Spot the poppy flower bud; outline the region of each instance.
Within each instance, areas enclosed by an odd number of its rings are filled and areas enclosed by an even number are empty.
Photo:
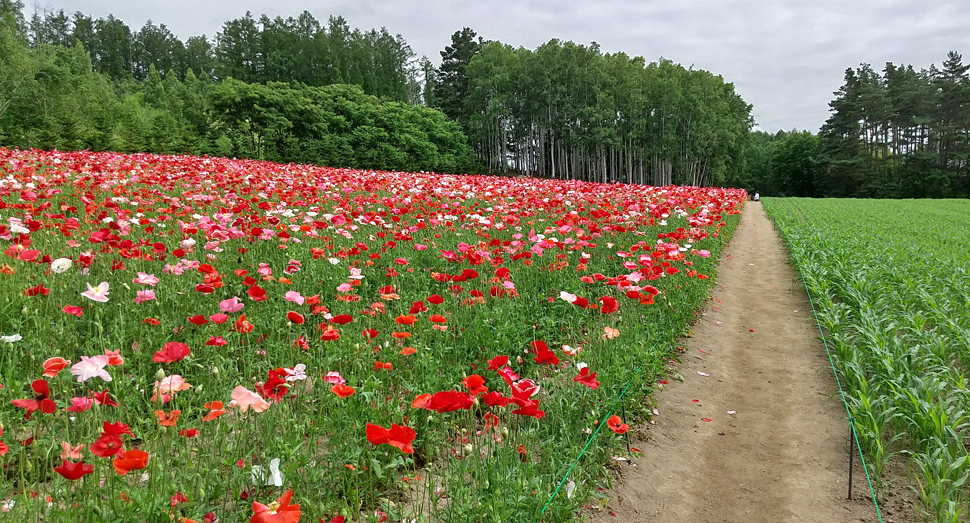
[[[463,448],[462,454],[467,457],[468,456],[472,455],[473,451],[474,450],[472,445],[470,444],[466,444]]]
[[[203,389],[203,384],[202,384],[195,386],[194,392],[197,394],[201,394]]]
[[[479,399],[476,395],[476,397],[473,402],[473,406],[476,408],[479,407],[480,403]]]
[[[218,376],[220,371],[219,371],[218,367],[214,366],[213,366],[211,370],[211,374],[217,376]]]
[[[155,375],[156,381],[160,381],[165,378],[165,374],[164,370],[160,368],[156,373]]]
[[[501,435],[505,438],[509,437],[509,431],[507,427],[502,427],[501,430]]]

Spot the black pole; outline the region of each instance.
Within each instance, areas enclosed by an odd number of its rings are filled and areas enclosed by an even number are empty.
[[[848,486],[848,499],[852,500],[852,493],[853,469],[854,457],[853,446],[854,438],[853,421],[850,417],[849,426],[849,463]]]
[[[621,409],[622,415],[624,420],[626,420],[625,407],[625,399],[621,397]],[[626,444],[629,456],[631,454],[629,438],[629,430],[625,434],[626,440]]]

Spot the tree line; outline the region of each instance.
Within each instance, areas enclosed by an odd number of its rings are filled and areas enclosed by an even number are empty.
[[[817,159],[819,170],[813,191],[825,196],[910,198],[937,197],[970,197],[970,65],[963,64],[961,54],[950,52],[940,68],[934,66],[917,71],[910,65],[900,67],[888,62],[880,75],[867,64],[845,71],[845,82],[830,104],[832,113],[820,130]]]
[[[462,172],[475,171],[478,165],[460,126],[435,109],[407,103],[407,95],[360,76],[347,78],[351,85],[318,78],[319,86],[294,79],[284,82],[238,74],[250,81],[218,76],[225,66],[216,61],[208,67],[192,67],[173,61],[183,54],[169,52],[170,61],[152,59],[144,68],[144,77],[138,61],[125,58],[118,69],[111,69],[114,55],[92,52],[76,37],[71,45],[56,42],[48,35],[68,33],[48,29],[64,18],[62,11],[25,21],[19,1],[0,0],[0,145],[47,149],[202,154],[255,158],[346,167],[417,171]],[[359,74],[361,60],[348,58],[347,70]],[[111,16],[93,25],[111,28]],[[382,33],[350,31],[351,36]],[[174,67],[165,72],[156,63]],[[79,32],[76,22],[69,34]],[[374,78],[385,78],[383,73],[373,73]],[[265,61],[255,70],[265,71]],[[74,21],[87,19],[77,14]],[[338,67],[332,74],[343,74]]]
[[[632,58],[623,53],[603,53],[595,43],[588,46],[553,39],[533,50],[482,40],[467,28],[452,35],[452,44],[442,52],[442,63],[424,99],[461,123],[478,157],[491,172],[513,172],[536,176],[604,182],[617,181],[648,184],[719,185],[740,176],[744,168],[744,149],[752,122],[750,106],[735,92],[732,84],[707,71],[686,68],[667,60],[647,64],[642,57]]]
[[[79,12],[70,15],[61,10],[34,13],[29,20],[21,21],[32,47],[81,45],[90,54],[93,69],[115,81],[133,80],[141,82],[147,79],[152,65],[164,76],[171,70],[182,79],[188,70],[214,78],[233,78],[249,83],[298,82],[312,86],[336,84],[352,84],[361,86],[365,93],[402,102],[412,102],[420,94],[413,52],[401,35],[392,35],[384,28],[365,31],[353,29],[342,16],[330,17],[324,25],[306,10],[296,17],[254,17],[249,11],[242,17],[226,21],[212,40],[204,35],[188,37],[184,43],[163,24],[156,24],[150,20],[136,31],[112,15],[98,19]]]
[[[642,58],[601,52],[598,46],[553,40],[533,50],[483,40],[468,27],[455,33],[437,68],[426,57],[418,61],[404,39],[382,30],[353,30],[343,18],[331,17],[325,25],[306,12],[290,18],[246,15],[226,22],[213,39],[196,35],[182,42],[163,25],[149,21],[137,32],[112,16],[96,19],[82,13],[40,12],[25,18],[20,0],[0,0],[4,19],[0,46],[0,144],[27,147],[225,155],[365,168],[508,173],[606,182],[617,181],[651,184],[722,185],[742,175],[752,110],[722,77],[664,60],[649,64]]]
[[[846,70],[844,83],[830,103],[831,114],[817,134],[806,132],[753,133],[746,153],[746,172],[737,182],[742,186],[769,195],[819,197],[890,198],[970,198],[970,65],[964,64],[960,54],[951,51],[939,69],[934,65],[918,71],[912,65],[898,66],[888,62],[880,74],[868,64]]]

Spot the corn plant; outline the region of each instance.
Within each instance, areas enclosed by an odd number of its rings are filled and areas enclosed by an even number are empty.
[[[970,396],[963,370],[970,361],[970,256],[965,246],[970,243],[970,223],[952,217],[970,214],[970,203],[965,201],[937,202],[777,199],[764,199],[765,207],[783,234],[792,259],[797,264],[813,300],[845,392],[850,415],[855,419],[859,440],[867,459],[872,462],[876,485],[882,495],[885,464],[895,453],[904,452],[917,468],[918,492],[929,517],[938,522],[958,521],[969,501],[961,488],[966,480],[967,461],[964,443],[970,431]]]

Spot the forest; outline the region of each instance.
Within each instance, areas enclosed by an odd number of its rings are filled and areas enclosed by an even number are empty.
[[[820,130],[817,158],[819,169],[812,195],[887,198],[970,197],[970,65],[964,64],[961,55],[951,51],[939,69],[934,65],[917,72],[911,65],[897,66],[888,62],[880,75],[867,64],[845,71],[845,82],[830,105],[833,113]]]
[[[532,50],[474,39],[474,32],[467,29],[452,36],[453,44],[443,53],[442,78],[438,78],[435,102],[450,116],[460,121],[476,153],[490,171],[513,171],[535,176],[606,182],[616,181],[660,185],[723,185],[743,170],[743,151],[751,124],[751,106],[737,95],[732,84],[707,71],[687,69],[668,60],[651,63],[619,53],[603,54],[595,43],[588,46],[552,40]],[[445,77],[461,88],[448,90]]]
[[[888,62],[880,75],[868,63],[846,71],[844,83],[830,103],[830,116],[817,135],[807,131],[753,132],[745,152],[745,170],[737,184],[767,195],[816,197],[889,198],[968,198],[970,194],[970,66],[964,63],[960,54],[951,51],[939,69],[934,65],[918,71],[912,65],[898,66]]]
[[[404,39],[385,30],[355,30],[340,16],[321,23],[308,12],[289,18],[246,15],[224,23],[216,37],[194,36],[182,41],[164,26],[150,21],[137,31],[112,16],[94,19],[82,13],[36,12],[28,18],[20,0],[0,0],[4,19],[0,35],[0,145],[45,149],[206,154],[350,167],[416,171],[509,173],[557,178],[658,184],[723,185],[741,176],[752,110],[734,91],[733,85],[710,72],[685,68],[668,60],[651,63],[619,53],[603,53],[598,46],[552,40],[532,51],[482,39],[468,28],[455,32],[437,69],[426,56],[418,60]]]

